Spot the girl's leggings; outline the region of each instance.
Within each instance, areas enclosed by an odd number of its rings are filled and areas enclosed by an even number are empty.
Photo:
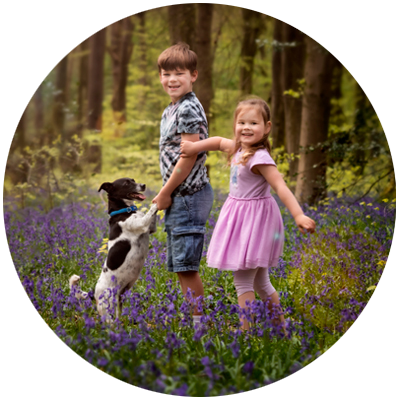
[[[237,293],[238,297],[247,292],[252,292],[256,291],[262,300],[265,301],[269,297],[276,291],[272,285],[270,281],[268,268],[262,268],[258,267],[258,268],[246,270],[239,270],[234,272],[234,283]]]

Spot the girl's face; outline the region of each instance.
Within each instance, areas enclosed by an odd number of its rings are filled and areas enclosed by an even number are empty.
[[[264,136],[264,135],[268,135],[271,129],[271,122],[269,121],[265,124],[263,117],[260,110],[256,107],[244,107],[239,113],[236,119],[235,126],[235,136],[237,141],[239,141],[244,149],[251,147],[254,144],[260,141]]]

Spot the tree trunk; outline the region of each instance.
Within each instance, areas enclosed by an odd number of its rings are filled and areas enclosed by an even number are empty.
[[[42,84],[37,89],[33,97],[34,109],[34,124],[36,135],[39,139],[39,143],[43,146],[45,137],[44,139],[45,134],[44,129],[44,107],[43,103]]]
[[[104,28],[93,35],[90,39],[89,71],[88,88],[88,129],[101,131],[102,127],[102,113],[103,91],[104,56],[105,52],[106,28]]]
[[[6,175],[11,181],[13,185],[17,185],[19,183],[27,182],[29,171],[30,164],[26,161],[26,154],[25,149],[27,145],[26,137],[27,137],[26,127],[27,123],[27,116],[29,103],[27,107],[21,116],[14,135],[9,152],[6,165]],[[6,193],[4,188],[3,196]],[[16,153],[17,148],[20,152]]]
[[[104,54],[105,54],[106,27],[93,35],[90,39],[89,71],[88,88],[88,129],[99,132],[102,130],[102,113],[103,91]],[[88,145],[87,158],[88,162],[94,164],[94,173],[101,173],[102,158],[101,144],[94,142]]]
[[[15,136],[13,139],[10,150],[10,153],[14,152],[17,148],[21,150],[25,148],[27,144],[26,141],[26,128],[28,105],[26,109],[24,111],[20,119],[16,129]]]
[[[139,84],[145,86],[148,84],[147,73],[147,54],[146,33],[146,29],[145,25],[146,19],[146,11],[136,14],[139,19],[139,58],[139,65],[140,73]],[[145,100],[143,98],[143,103]]]
[[[89,67],[88,63],[89,59],[89,38],[81,43],[79,48],[80,52],[79,69],[79,82],[78,93],[77,100],[78,98],[77,121],[78,121],[77,128],[78,137],[82,137],[82,131],[84,126],[87,113],[88,103],[87,105],[88,93],[88,83]]]
[[[212,60],[212,51],[211,32],[213,12],[213,4],[199,3],[198,6],[198,19],[197,24],[198,30],[196,48],[198,55],[199,53],[198,62],[198,78],[195,84],[195,92],[205,111],[206,115],[209,121],[210,115],[210,105],[213,97],[212,78],[212,69],[213,65]]]
[[[271,113],[272,131],[271,135],[272,137],[273,147],[280,147],[285,143],[284,130],[284,122],[285,124],[284,115],[283,92],[283,78],[282,69],[283,47],[283,28],[285,24],[281,21],[275,18],[273,38],[275,45],[273,46],[272,65],[272,96]]]
[[[327,157],[323,150],[319,144],[327,140],[330,109],[331,89],[333,70],[335,60],[333,56],[321,46],[309,37],[305,37],[306,47],[305,84],[302,108],[301,129],[300,137],[301,155],[299,162],[299,173],[297,177],[297,182],[295,194],[299,201],[312,204],[326,196],[326,177]]]
[[[67,78],[68,56],[65,56],[59,63],[56,68],[55,89],[53,101],[52,124],[53,122],[53,138],[55,138],[59,135],[61,135],[63,142],[65,139],[65,131],[64,127],[65,119],[65,109],[67,100],[66,96],[67,88]]]
[[[76,54],[78,50],[76,47],[75,49],[68,54],[70,55],[68,58],[67,67],[66,80],[66,84],[65,88],[66,94],[65,94],[67,101],[67,108],[66,112],[67,112],[66,116],[67,116],[66,121],[67,124],[65,128],[66,128],[67,132],[69,128],[68,123],[68,115],[67,117],[68,112],[70,112],[69,107],[69,102],[73,95],[75,98],[75,93],[72,92],[75,88],[72,87],[71,83],[73,79],[75,66],[76,62]]]
[[[197,65],[198,73],[198,78],[194,87],[196,95],[203,106],[208,122],[209,135],[211,130],[211,117],[210,108],[213,95],[212,79],[213,57],[214,53],[212,47],[212,24],[214,4],[199,3],[198,6],[197,32],[196,51],[199,56]],[[211,166],[207,163],[206,165],[208,178],[210,178],[210,170]]]
[[[299,84],[299,80],[304,77],[304,67],[305,53],[304,34],[300,31],[288,24],[284,24],[283,29],[283,41],[285,45],[282,56],[283,92],[291,90],[293,94],[284,94],[283,98],[284,112],[285,148],[287,153],[295,156],[290,159],[289,166],[289,175],[290,179],[295,179],[298,169],[298,160],[300,136],[302,101]]]
[[[111,36],[112,34],[110,51],[112,62],[113,84],[113,94],[111,103],[113,111],[114,119],[117,128],[116,129],[117,136],[120,136],[119,126],[125,122],[126,122],[126,89],[128,74],[128,67],[133,48],[132,38],[133,28],[133,24],[130,16],[111,25]]]
[[[240,90],[243,95],[252,93],[252,84],[254,65],[254,58],[257,52],[257,43],[256,41],[259,37],[262,30],[262,15],[255,11],[243,8],[242,10],[243,24],[243,36],[241,50],[240,83]]]
[[[353,140],[355,142],[353,145],[354,149],[353,160],[354,164],[360,167],[357,171],[356,174],[360,176],[363,175],[365,167],[368,161],[368,155],[366,143],[371,142],[368,133],[370,129],[368,126],[368,120],[371,109],[371,106],[365,93],[356,81],[356,91],[355,95],[356,101],[356,107],[353,125],[355,134]]]
[[[339,126],[343,125],[345,123],[346,119],[339,101],[342,97],[342,90],[341,88],[343,72],[343,66],[336,58],[335,60],[333,71],[332,82],[332,96],[331,107],[332,107],[330,115],[330,123]]]
[[[168,6],[169,20],[170,41],[172,45],[176,44],[179,42],[184,42],[188,44],[192,50],[196,51],[195,48],[195,38],[196,32],[193,26],[195,26],[196,14],[196,8],[195,4],[180,4],[176,5]]]

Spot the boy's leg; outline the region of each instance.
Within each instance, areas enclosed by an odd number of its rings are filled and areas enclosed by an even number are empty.
[[[204,229],[212,207],[213,201],[213,191],[211,185],[207,184],[203,189],[191,196],[184,197],[185,204],[190,216],[190,225]],[[194,256],[195,261],[192,266],[194,270],[182,271],[178,272],[178,275],[183,294],[186,295],[188,287],[194,292],[194,297],[204,296],[204,289],[202,281],[198,271],[201,258],[202,257],[204,236],[200,237],[193,237],[192,247],[196,248]],[[202,315],[202,312],[199,312],[197,306],[194,307],[193,315]]]
[[[204,296],[203,284],[199,274],[197,271],[187,271],[183,272],[178,272],[178,276],[182,290],[185,297],[189,287],[193,293],[194,291],[194,297],[196,298],[200,296]],[[194,307],[193,315],[202,315],[202,313],[198,311],[197,306]]]
[[[172,272],[176,272],[184,295],[186,295],[188,288],[195,292],[195,297],[203,296],[204,292],[203,285],[198,271],[203,250],[203,246],[205,226],[212,206],[213,198],[212,187],[208,184],[205,188],[193,195],[182,197],[174,197],[171,207],[167,210],[165,222],[166,230],[169,238],[167,254],[168,262],[168,270]],[[201,315],[196,306],[194,309],[194,315]]]

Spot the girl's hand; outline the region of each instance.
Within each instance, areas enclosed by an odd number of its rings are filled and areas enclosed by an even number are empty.
[[[180,157],[185,158],[187,158],[197,154],[196,149],[195,151],[195,146],[194,142],[188,141],[181,141],[180,147],[180,151],[181,153]]]
[[[314,221],[310,218],[303,214],[298,216],[295,219],[296,224],[301,232],[303,234],[307,232],[314,233],[316,225]]]

